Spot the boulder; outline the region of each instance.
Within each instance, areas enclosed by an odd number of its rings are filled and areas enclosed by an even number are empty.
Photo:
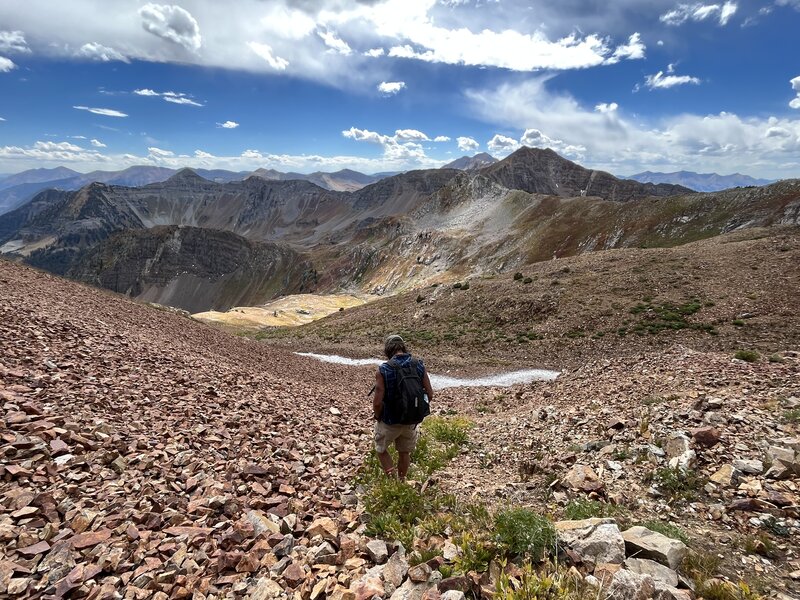
[[[634,526],[622,533],[629,557],[652,559],[673,569],[677,569],[681,562],[688,552],[686,545],[682,542],[668,537],[641,526]]]
[[[255,587],[249,596],[249,600],[268,600],[280,596],[284,589],[276,582],[266,577],[261,577],[256,583]]]
[[[386,543],[382,540],[371,540],[366,545],[366,550],[371,560],[377,564],[383,564],[388,559],[388,551]]]
[[[559,543],[579,556],[583,562],[593,567],[600,563],[621,564],[625,559],[625,541],[618,527],[613,519],[607,518],[591,518],[593,519],[562,521],[554,523]]]
[[[735,470],[733,466],[729,464],[726,464],[709,477],[709,480],[719,485],[726,487],[731,486],[735,474]]]
[[[696,455],[695,451],[691,449],[691,441],[685,434],[676,432],[671,434],[667,440],[665,449],[668,460],[669,467],[675,469],[680,469],[686,471],[691,470],[696,464]]]
[[[677,572],[657,562],[648,559],[632,558],[625,559],[626,568],[635,573],[642,575],[650,575],[656,584],[661,583],[674,587],[678,586],[679,580]]]
[[[324,517],[314,521],[308,528],[306,532],[308,537],[312,538],[317,535],[321,536],[326,540],[337,544],[339,531],[338,526],[334,520],[328,517]]]
[[[391,585],[395,588],[399,587],[403,581],[409,569],[409,564],[406,559],[404,552],[396,551],[390,558],[382,570],[383,580]]]
[[[711,426],[707,426],[691,430],[692,439],[697,446],[709,448],[714,446],[720,441],[721,437],[719,430]]]
[[[562,479],[561,484],[565,487],[574,490],[586,492],[597,492],[602,490],[604,486],[594,471],[588,465],[575,464]]]
[[[609,597],[615,600],[648,600],[652,599],[655,593],[655,585],[653,579],[648,575],[641,575],[628,570],[619,570],[614,576],[608,589]]]
[[[386,594],[384,585],[379,577],[371,576],[365,576],[360,579],[351,585],[350,590],[355,594],[355,600],[368,600],[376,596],[381,598]]]
[[[753,475],[758,475],[764,472],[764,466],[762,460],[752,459],[745,460],[739,459],[741,460],[734,460],[733,467],[740,472]]]

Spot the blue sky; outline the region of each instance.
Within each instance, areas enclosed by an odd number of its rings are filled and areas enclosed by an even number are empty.
[[[624,175],[647,169],[741,172],[764,177],[800,177],[800,0],[726,0],[715,2],[563,0],[559,3],[512,0],[239,0],[230,3],[202,0],[165,4],[135,0],[4,0],[0,12],[0,174],[61,164],[81,171],[118,169],[137,164],[252,170],[261,167],[307,172],[351,168],[369,172],[435,167],[464,154],[487,151],[501,158],[523,144],[551,148],[585,165]]]

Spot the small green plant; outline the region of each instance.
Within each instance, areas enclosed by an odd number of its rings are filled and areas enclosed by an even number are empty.
[[[565,509],[565,517],[569,520],[579,520],[600,517],[613,517],[621,512],[620,507],[603,502],[586,499],[575,499],[568,503]]]
[[[719,580],[712,580],[698,587],[697,592],[706,600],[763,600],[764,596],[761,595],[744,582],[735,583]]]
[[[530,562],[524,563],[521,568],[515,570],[514,577],[510,575],[505,563],[501,562],[500,575],[496,583],[494,599],[499,600],[596,600],[599,596],[598,591],[589,589],[581,576],[562,567],[548,563],[539,573]]]
[[[474,533],[469,531],[462,533],[458,540],[458,546],[460,551],[454,561],[454,566],[457,571],[465,574],[471,571],[475,571],[480,573],[488,570],[489,564],[496,554],[495,550],[491,544]]]
[[[466,443],[468,436],[468,431],[473,425],[468,419],[461,417],[444,418],[444,417],[431,416],[424,421],[422,427],[423,431],[430,434],[436,441],[460,446]]]
[[[800,424],[800,409],[792,409],[784,411],[783,416],[783,420],[785,423]]]
[[[653,482],[657,485],[659,489],[673,500],[681,500],[692,501],[697,497],[698,493],[706,483],[704,479],[698,475],[695,471],[665,467],[656,471],[653,476]]]
[[[732,321],[732,324],[737,327],[744,327],[745,325],[745,321],[741,319],[736,319]]]
[[[494,529],[494,536],[497,543],[511,556],[524,556],[536,561],[542,560],[547,554],[555,548],[556,535],[552,522],[547,518],[525,508],[512,508],[500,512],[495,516]]]
[[[757,362],[760,358],[760,354],[756,351],[750,350],[738,350],[734,356],[736,359],[751,363]]]
[[[410,554],[408,560],[410,566],[415,566],[426,562],[441,555],[437,548],[428,548],[426,549],[419,549]]]
[[[401,522],[395,515],[379,514],[372,517],[365,530],[366,535],[373,537],[378,537],[392,541],[397,540],[401,542],[405,547],[409,548],[413,546],[414,534],[414,529],[413,525]]]
[[[761,533],[756,536],[747,536],[744,541],[743,548],[748,554],[755,554],[771,558],[775,558],[778,556],[776,544],[764,533]]]
[[[785,359],[779,354],[775,353],[770,355],[769,354],[768,361],[771,363],[784,363]]]
[[[690,541],[688,536],[684,530],[673,523],[655,520],[650,520],[639,524],[646,528],[670,538],[679,540],[689,546]]]
[[[524,276],[523,275],[521,272],[516,272],[513,277],[514,280],[517,281],[522,280]]]
[[[722,559],[716,554],[707,552],[690,550],[682,562],[679,570],[683,573],[691,577],[698,585],[702,585],[706,580],[713,578],[716,574],[722,563]]]

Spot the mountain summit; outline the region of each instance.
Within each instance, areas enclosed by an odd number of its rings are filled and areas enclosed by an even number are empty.
[[[440,168],[447,169],[455,169],[468,171],[482,168],[498,162],[498,159],[485,152],[474,155],[473,157],[464,156],[445,165]]]
[[[774,181],[766,179],[758,179],[738,173],[727,175],[720,175],[716,173],[698,173],[690,171],[682,171],[667,173],[646,171],[629,176],[630,179],[644,183],[665,183],[681,185],[700,192],[711,192],[738,187],[759,186],[768,185]]]
[[[689,188],[668,184],[645,184],[634,181],[620,179],[606,172],[585,168],[561,156],[551,149],[545,149],[522,147],[501,161],[480,170],[481,174],[509,189],[515,189],[537,194],[543,194],[564,197],[595,196],[614,201],[627,201],[648,196],[665,196],[693,192]]]

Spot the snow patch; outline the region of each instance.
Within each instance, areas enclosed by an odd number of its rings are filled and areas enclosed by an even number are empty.
[[[556,371],[537,369],[527,369],[478,378],[460,378],[437,375],[429,373],[431,384],[434,388],[439,389],[458,387],[507,387],[518,384],[529,383],[535,381],[553,381],[561,374]],[[327,355],[311,353],[298,352],[294,354],[330,363],[355,366],[381,365],[384,361],[380,359],[353,359],[336,355]]]

